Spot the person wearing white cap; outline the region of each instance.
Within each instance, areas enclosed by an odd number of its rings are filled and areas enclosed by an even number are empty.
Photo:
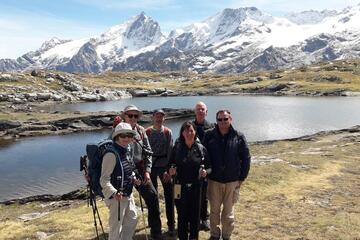
[[[144,199],[148,209],[148,223],[151,229],[150,234],[151,234],[151,238],[156,240],[163,239],[161,229],[160,211],[159,204],[158,194],[151,181],[150,175],[152,166],[152,150],[147,136],[144,128],[137,123],[143,113],[134,105],[130,105],[125,107],[122,113],[122,117],[127,124],[128,122],[136,133],[134,140],[135,140],[131,146],[133,150],[134,155],[133,160],[136,166],[138,173],[143,180],[141,185],[137,187],[141,197]]]
[[[136,208],[132,192],[134,183],[138,184],[139,182],[134,179],[134,173],[133,171],[135,167],[133,163],[130,145],[136,133],[128,123],[120,122],[115,128],[112,134],[113,144],[103,156],[100,182],[104,196],[105,205],[109,208],[109,240],[128,240],[132,239],[136,228],[137,220],[137,215]]]

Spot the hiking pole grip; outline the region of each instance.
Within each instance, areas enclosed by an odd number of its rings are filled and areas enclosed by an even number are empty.
[[[121,219],[121,200],[122,199],[118,200],[118,221],[122,220]],[[116,195],[120,195],[122,198],[122,190],[124,189],[120,188],[116,194]]]
[[[202,164],[201,164],[199,169],[199,173],[198,178],[200,181],[202,177],[201,172],[202,174],[202,170],[204,170],[205,166]]]
[[[205,168],[206,167],[202,164],[201,164],[199,169],[199,173],[198,177],[199,181],[199,198],[198,205],[197,220],[198,224],[197,225],[196,238],[197,240],[199,236],[200,224],[201,209],[202,201],[202,194],[205,194],[202,192],[203,188],[203,182],[204,178],[202,176],[202,172]]]
[[[120,219],[121,211],[121,204],[120,206],[121,202],[120,204],[121,199],[116,201],[118,201],[118,221],[120,221],[121,217]],[[120,195],[122,194],[122,190],[124,190],[120,187],[117,192],[116,195],[120,194]],[[122,178],[121,176],[117,176],[117,181],[120,181],[121,183]]]

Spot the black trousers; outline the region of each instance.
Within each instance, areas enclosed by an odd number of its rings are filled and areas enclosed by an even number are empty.
[[[146,185],[142,184],[139,186],[137,188],[142,198],[144,199],[148,209],[148,223],[151,229],[151,235],[154,236],[161,234],[161,227],[160,212],[159,205],[158,194],[152,183],[150,181],[150,183]]]
[[[151,171],[151,180],[153,184],[155,189],[158,191],[158,180],[157,182],[158,177],[160,178],[162,186],[164,191],[165,205],[167,221],[168,229],[174,229],[174,225],[175,223],[174,218],[174,214],[173,207],[174,209],[173,202],[173,194],[172,183],[170,182],[164,182],[163,179],[163,174],[166,170],[166,168],[160,167],[153,167]]]
[[[181,189],[181,198],[176,200],[175,201],[177,209],[178,217],[178,237],[180,240],[197,239],[198,235],[199,225],[199,211],[200,205],[199,207],[200,199],[200,183],[195,183],[190,186],[186,186],[185,184],[182,184]]]
[[[202,184],[202,188],[201,203],[201,208],[200,219],[204,221],[208,219],[209,215],[208,211],[207,210],[208,206],[207,189],[208,183],[207,179],[205,179]]]

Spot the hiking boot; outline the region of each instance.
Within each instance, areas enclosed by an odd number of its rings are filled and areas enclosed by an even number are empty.
[[[167,230],[166,235],[168,235],[170,237],[175,237],[176,236],[176,232],[174,227],[170,226],[168,228],[168,232]]]
[[[155,240],[165,240],[165,238],[161,235],[163,234],[157,234],[155,235],[151,235],[150,239]]]
[[[201,220],[200,223],[199,230],[205,231],[209,231],[210,230],[209,221],[207,220]]]
[[[209,240],[220,240],[220,237],[218,237],[210,236]]]

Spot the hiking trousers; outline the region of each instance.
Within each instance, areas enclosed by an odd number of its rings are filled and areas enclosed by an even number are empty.
[[[142,184],[140,186],[136,186],[136,187],[139,192],[139,193],[144,200],[148,209],[148,223],[151,229],[151,236],[157,236],[161,234],[161,227],[160,212],[158,194],[151,181],[146,185]]]
[[[222,183],[208,179],[208,195],[210,206],[210,232],[211,236],[217,238],[221,237],[224,239],[229,239],[234,229],[234,212],[233,208],[234,204],[238,201],[239,197],[239,192],[240,188],[239,181],[237,181],[226,183]],[[223,207],[221,211],[221,206]]]
[[[137,215],[136,208],[133,196],[132,197],[132,193],[129,197],[123,198],[120,202],[120,222],[118,219],[118,206],[119,202],[113,198],[111,199],[106,199],[105,202],[106,205],[109,209],[109,240],[132,240],[136,228],[137,222]]]
[[[208,209],[208,200],[207,193],[208,179],[204,179],[202,186],[201,204],[200,218],[203,222],[204,221],[208,220],[209,216]]]
[[[181,198],[174,200],[177,208],[178,218],[178,237],[180,240],[197,239],[199,227],[199,212],[200,208],[199,204],[200,196],[200,183],[194,183],[192,184],[181,184]]]
[[[174,229],[175,222],[174,219],[174,214],[173,207],[174,209],[173,202],[173,193],[172,184],[169,180],[169,182],[164,182],[163,179],[163,175],[165,171],[166,173],[166,168],[160,167],[152,167],[151,174],[150,173],[152,184],[153,182],[154,187],[158,193],[158,180],[157,182],[158,177],[160,178],[162,186],[164,191],[165,205],[167,220],[168,229]]]

